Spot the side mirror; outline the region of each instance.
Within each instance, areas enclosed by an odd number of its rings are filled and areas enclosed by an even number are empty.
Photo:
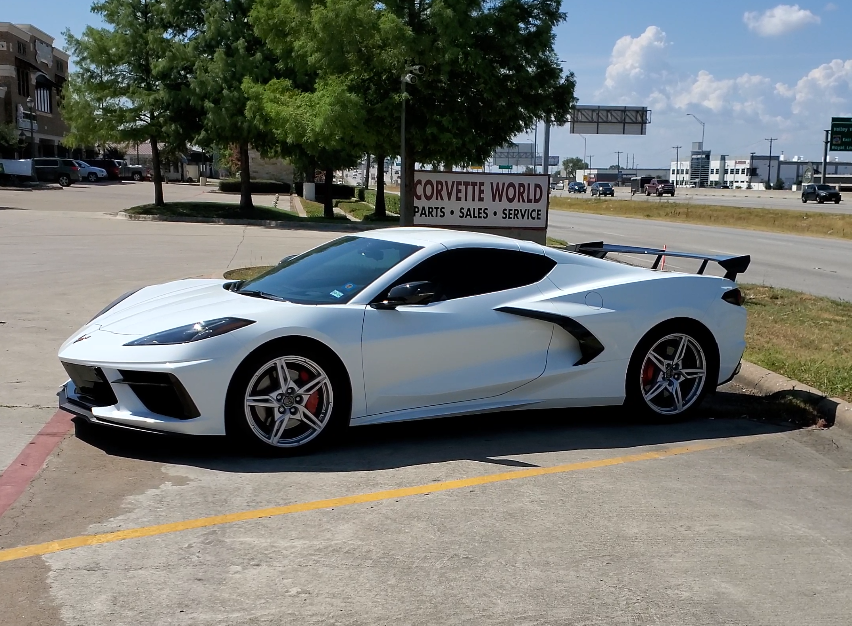
[[[394,287],[390,290],[386,299],[379,302],[375,302],[370,305],[373,308],[381,310],[392,310],[402,305],[411,305],[426,304],[434,298],[435,294],[435,289],[433,284],[428,281],[413,282],[401,284]]]

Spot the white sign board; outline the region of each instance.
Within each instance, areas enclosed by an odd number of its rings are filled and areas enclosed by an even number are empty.
[[[546,229],[548,208],[548,175],[498,174],[448,172],[414,171],[414,224],[434,226],[464,226],[480,228],[507,228]]]

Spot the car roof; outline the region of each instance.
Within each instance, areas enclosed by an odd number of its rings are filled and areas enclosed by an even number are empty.
[[[501,236],[476,232],[451,230],[452,229],[425,227],[398,227],[374,230],[358,234],[357,236],[411,244],[425,247],[442,246],[449,248],[473,246],[496,247],[539,251],[542,247],[537,244]]]

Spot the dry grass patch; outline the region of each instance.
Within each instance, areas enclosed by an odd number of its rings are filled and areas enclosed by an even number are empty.
[[[852,303],[814,296],[790,290],[754,285],[741,285],[746,297],[746,306],[749,315],[746,336],[748,346],[745,355],[746,360],[814,387],[830,395],[852,401]]]
[[[550,198],[550,207],[559,210],[675,222],[717,226],[844,239],[852,239],[852,215],[772,209],[732,207],[674,202],[663,200],[642,201],[577,198],[554,196]]]

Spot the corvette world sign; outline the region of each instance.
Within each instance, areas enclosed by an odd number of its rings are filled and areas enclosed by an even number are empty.
[[[525,175],[416,171],[414,182],[414,224],[437,226],[473,226],[479,228],[510,228],[545,229],[547,225],[548,195],[548,177],[544,175]]]

